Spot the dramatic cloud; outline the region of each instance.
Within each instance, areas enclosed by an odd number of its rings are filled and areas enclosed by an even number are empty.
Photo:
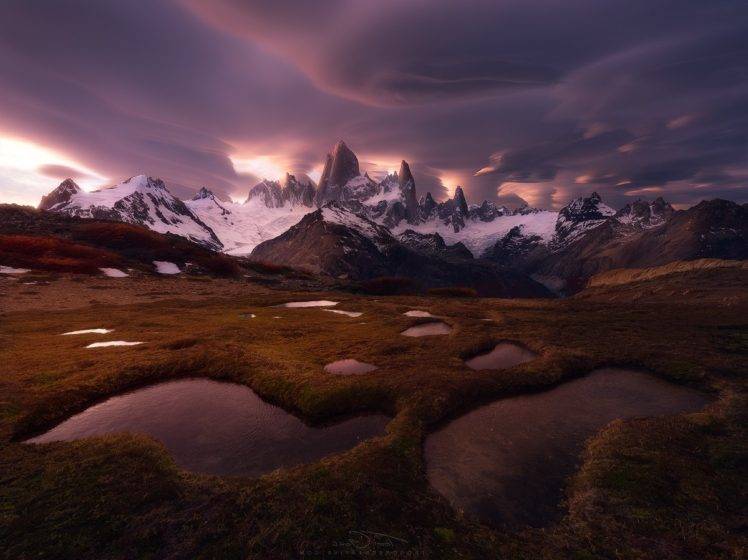
[[[486,197],[504,203],[556,206],[596,189],[615,206],[633,197],[662,195],[683,206],[716,196],[748,201],[748,7],[736,0],[609,0],[489,0],[464,3],[445,0],[157,0],[122,2],[118,0],[5,0],[0,8],[0,139],[35,147],[35,154],[57,154],[51,159],[34,160],[33,172],[4,165],[13,156],[0,154],[0,200],[35,201],[63,175],[88,176],[89,188],[142,172],[162,177],[183,196],[204,185],[242,198],[255,180],[285,170],[315,175],[329,146],[343,137],[373,175],[397,168],[401,158],[411,162],[419,192],[445,197],[460,183],[474,202]]]

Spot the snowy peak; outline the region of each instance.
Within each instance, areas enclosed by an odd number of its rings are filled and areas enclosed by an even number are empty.
[[[562,247],[572,242],[590,230],[600,225],[615,214],[614,210],[603,203],[601,197],[597,192],[593,192],[591,196],[577,198],[559,211],[554,242],[557,247]]]
[[[210,199],[217,200],[213,192],[205,187],[201,187],[193,197],[192,200]]]
[[[116,185],[93,192],[84,192],[73,183],[66,187],[65,194],[60,201],[49,208],[54,211],[77,217],[119,221],[141,225],[160,233],[171,233],[179,235],[212,249],[220,249],[222,245],[215,233],[180,200],[171,194],[162,180],[139,174]],[[45,199],[54,194],[61,188],[59,187]]]
[[[61,183],[60,185],[47,195],[43,196],[39,205],[39,210],[49,210],[58,205],[59,204],[67,203],[75,194],[82,192],[82,190],[70,177]]]
[[[671,205],[660,197],[651,202],[649,202],[640,199],[628,204],[616,213],[614,217],[619,223],[631,226],[637,229],[649,229],[663,224],[672,216],[675,211]]]

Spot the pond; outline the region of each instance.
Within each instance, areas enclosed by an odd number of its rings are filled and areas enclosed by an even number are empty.
[[[413,337],[417,337],[439,335],[445,335],[450,333],[452,329],[449,325],[443,322],[427,322],[429,323],[420,324],[409,328],[401,332],[402,336]]]
[[[425,445],[428,478],[433,487],[454,505],[489,523],[514,526],[524,525],[543,526],[558,518],[562,512],[560,505],[566,480],[578,467],[585,441],[614,419],[675,414],[700,410],[709,401],[705,395],[697,391],[670,383],[642,372],[618,369],[601,369],[582,378],[576,379],[544,392],[502,399],[465,414],[428,436]]]
[[[71,417],[46,433],[31,439],[26,443],[41,443],[76,440],[87,437],[125,431],[150,435],[164,444],[179,466],[188,470],[210,474],[258,476],[278,468],[316,461],[328,455],[349,449],[366,439],[383,434],[389,418],[382,415],[357,416],[325,427],[311,427],[281,408],[265,402],[245,385],[202,379],[185,379],[162,383],[113,397]]]
[[[506,342],[498,343],[490,352],[478,355],[465,361],[466,365],[472,369],[477,370],[504,369],[512,367],[516,365],[530,361],[538,357],[535,353],[521,346]]]

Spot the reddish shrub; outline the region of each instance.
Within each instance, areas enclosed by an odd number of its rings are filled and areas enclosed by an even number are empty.
[[[171,248],[167,240],[161,235],[143,227],[125,223],[113,222],[82,223],[75,228],[74,235],[76,240],[84,241],[95,245],[115,249],[128,249],[167,250]]]
[[[98,272],[98,267],[106,267],[117,266],[121,261],[120,257],[115,253],[92,247],[75,243],[65,239],[48,236],[40,237],[17,235],[0,235],[0,262],[13,266],[61,272],[90,273]]]

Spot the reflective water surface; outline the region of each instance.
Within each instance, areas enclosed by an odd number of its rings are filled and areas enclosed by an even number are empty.
[[[445,335],[450,333],[452,329],[448,324],[441,322],[430,322],[410,327],[401,333],[403,336],[416,337],[438,335]]]
[[[570,381],[545,392],[503,399],[477,409],[451,422],[428,437],[425,444],[428,478],[431,484],[454,505],[490,523],[541,526],[548,524],[559,516],[565,481],[578,468],[580,455],[586,440],[614,419],[675,414],[700,410],[709,400],[704,394],[640,372],[617,369],[601,369],[585,377]]]
[[[515,344],[504,342],[498,344],[489,352],[473,357],[465,362],[468,367],[475,370],[504,369],[535,359],[538,356],[533,352],[525,348]]]
[[[266,403],[245,385],[201,379],[186,379],[167,382],[137,390],[111,398],[72,417],[40,436],[31,439],[26,443],[43,443],[61,440],[68,441],[92,436],[124,431],[148,434],[163,443],[180,466],[188,470],[212,474],[257,476],[279,468],[318,460],[325,456],[352,448],[362,440],[382,434],[389,418],[381,415],[354,417],[326,427],[311,427],[279,407]]]

